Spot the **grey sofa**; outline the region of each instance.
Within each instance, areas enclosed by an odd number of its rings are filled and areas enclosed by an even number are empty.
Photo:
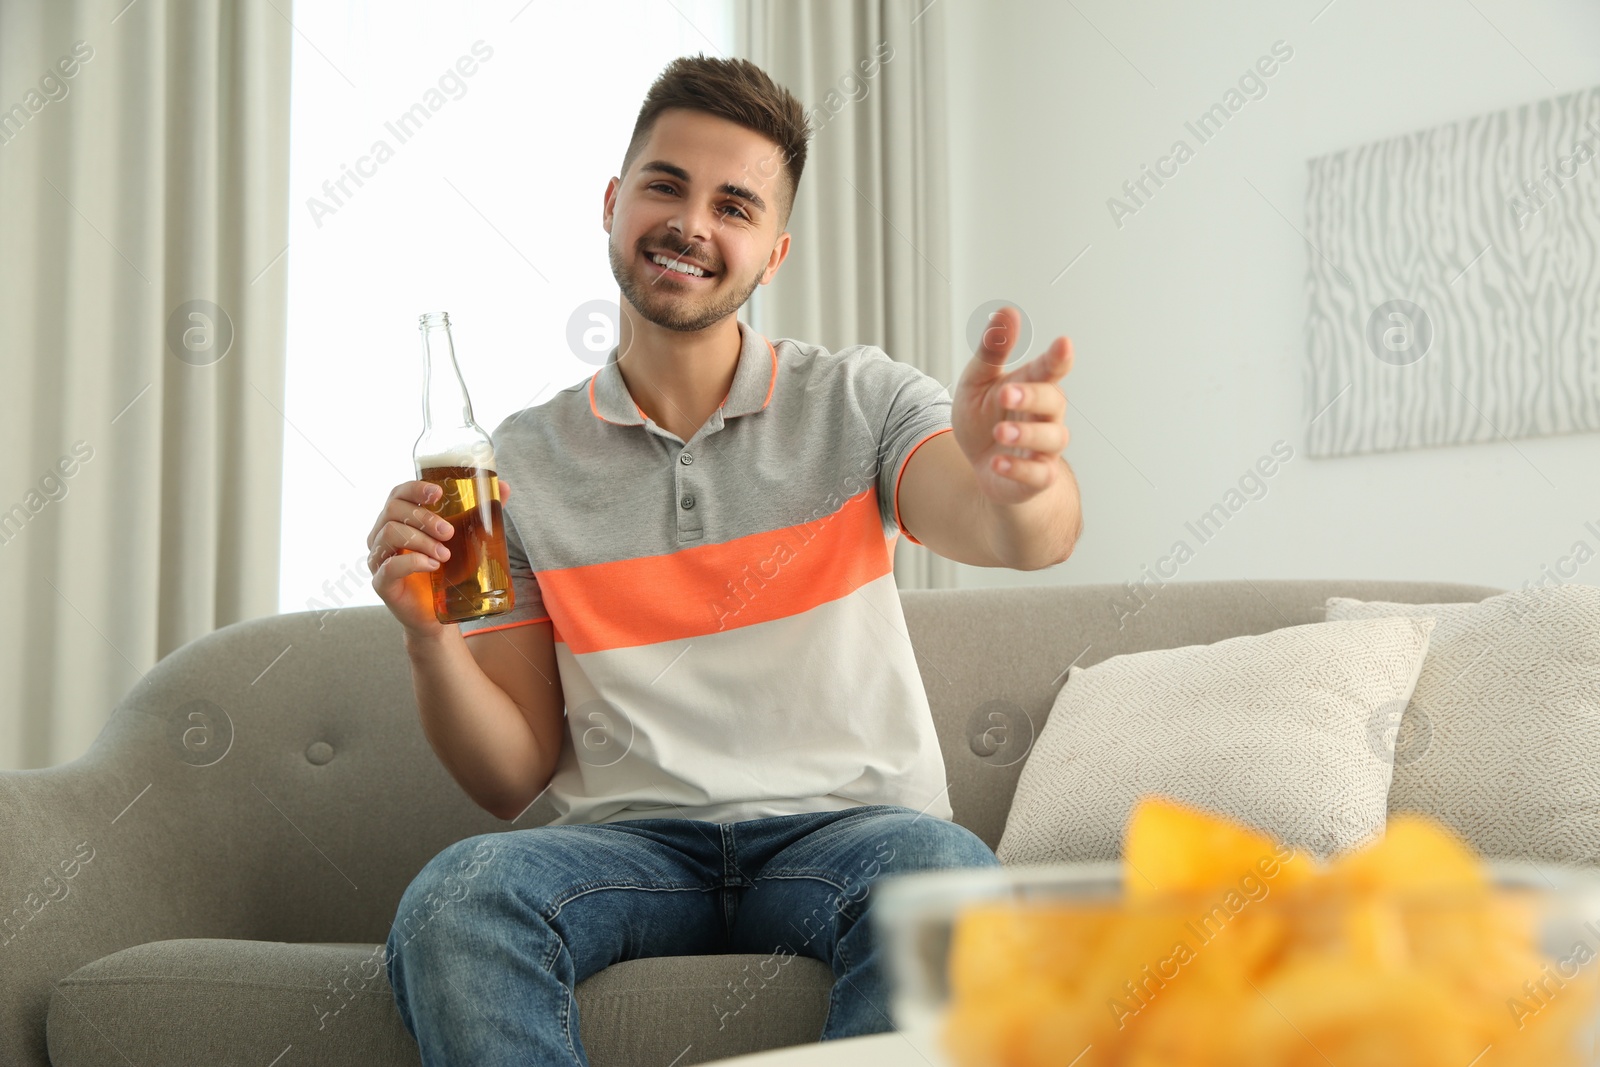
[[[417,1065],[421,1059],[393,1004],[381,958],[402,891],[422,866],[447,844],[471,835],[535,826],[554,815],[542,798],[512,824],[473,806],[438,763],[420,730],[398,626],[382,606],[264,617],[225,627],[166,657],[122,700],[87,754],[59,768],[0,773],[0,1062],[25,1066],[245,1064],[267,1067]],[[1124,652],[1197,644],[1323,619],[1328,595],[1409,602],[1476,601],[1505,590],[1478,585],[1358,580],[1234,580],[1169,584],[1145,591],[1146,604],[1129,618],[1114,606],[1136,604],[1123,587],[1108,585],[904,592],[901,599],[946,758],[954,818],[996,847],[1026,753],[1073,661],[1087,665]],[[798,957],[719,1029],[737,984],[754,975],[755,956],[695,956],[621,962],[578,986],[581,1037],[595,1066],[696,1063],[818,1038],[832,976],[822,963]]]

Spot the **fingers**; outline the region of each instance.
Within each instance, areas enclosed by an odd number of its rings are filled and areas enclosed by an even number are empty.
[[[438,486],[426,481],[414,481],[396,486],[368,537],[369,546],[376,545],[386,524],[398,521],[439,537],[448,537],[453,530],[450,523],[438,516],[430,506],[437,503],[443,492]]]
[[[406,551],[419,554],[424,558],[443,560],[449,558],[450,550],[437,539],[403,519],[389,519],[381,526],[367,559],[369,569],[376,575],[378,569],[386,560]],[[424,511],[429,528],[442,538],[448,538],[453,531],[450,524]]]
[[[1018,367],[1010,376],[1014,381],[1021,382],[1025,381],[1049,383],[1057,381],[1070,372],[1074,362],[1073,348],[1070,339],[1059,335],[1043,353]]]
[[[994,367],[1004,366],[1020,332],[1020,311],[1008,305],[993,312],[980,338],[980,345],[977,354],[983,358],[984,362]]]
[[[378,537],[368,553],[367,562],[370,571],[375,574],[384,561],[402,552],[409,551],[438,560],[448,559],[451,551],[438,540],[423,533],[407,523],[391,520],[380,529]]]
[[[380,532],[385,523],[393,519],[402,517],[422,529],[432,513],[427,509],[429,505],[437,502],[442,493],[441,489],[433,483],[418,479],[397,484],[391,491],[367,538],[368,547],[375,546]]]
[[[1047,421],[999,421],[994,428],[994,438],[998,443],[1017,449],[1029,450],[1036,453],[1058,454],[1065,449],[1070,438],[1070,432],[1063,422],[1051,420]]]
[[[1027,458],[997,454],[990,462],[990,467],[997,474],[1038,490],[1048,488],[1059,474],[1060,456],[1042,456],[1038,458]]]
[[[367,565],[375,577],[386,561],[409,550],[424,560],[449,559],[449,549],[439,542],[453,537],[454,526],[436,514],[430,506],[438,502],[443,490],[433,483],[419,479],[398,484],[393,489],[367,539],[369,548]],[[509,499],[511,488],[508,482],[497,479],[501,504]]]
[[[399,584],[408,576],[415,573],[426,573],[437,569],[440,565],[438,560],[422,553],[401,551],[385,557],[373,572],[373,588],[381,594],[392,584]]]
[[[1004,411],[1055,418],[1063,417],[1067,407],[1067,400],[1061,388],[1053,382],[1028,382],[1012,380],[1004,382],[999,386],[999,400]],[[1013,394],[1018,398],[1013,402]]]

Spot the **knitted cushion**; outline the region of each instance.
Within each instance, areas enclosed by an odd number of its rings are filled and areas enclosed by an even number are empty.
[[[1392,733],[1381,729],[1405,707],[1424,660],[1433,620],[1394,618],[1297,625],[1202,645],[1118,655],[1086,668],[1072,667],[1022,772],[996,856],[1005,864],[1118,859],[1128,817],[1137,799],[1153,792],[1247,823],[1320,857],[1350,848],[1383,831],[1392,764]]]
[[[1437,619],[1420,678],[1401,720],[1389,810],[1432,814],[1462,834],[1486,856],[1580,864],[1600,864],[1600,586],[1570,585],[1510,591],[1475,603],[1418,605],[1333,597],[1327,600],[1328,620],[1410,616]]]

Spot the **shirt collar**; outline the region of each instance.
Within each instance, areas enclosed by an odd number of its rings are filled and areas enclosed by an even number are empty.
[[[742,321],[736,320],[741,335],[741,350],[731,386],[720,407],[725,418],[757,412],[767,408],[774,390],[777,371],[777,357],[773,344]],[[604,365],[590,379],[588,389],[591,411],[603,421],[619,425],[642,426],[646,418],[629,393],[618,364],[619,345],[611,350]]]

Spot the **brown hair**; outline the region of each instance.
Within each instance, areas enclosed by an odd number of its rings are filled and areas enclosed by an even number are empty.
[[[647,92],[623,160],[623,176],[645,143],[659,113],[670,108],[684,108],[713,114],[765,136],[779,147],[777,155],[763,164],[769,169],[780,164],[786,175],[779,183],[779,233],[786,228],[805,161],[810,133],[805,109],[788,90],[778,85],[756,65],[744,59],[708,58],[702,54],[678,57],[668,64]]]

